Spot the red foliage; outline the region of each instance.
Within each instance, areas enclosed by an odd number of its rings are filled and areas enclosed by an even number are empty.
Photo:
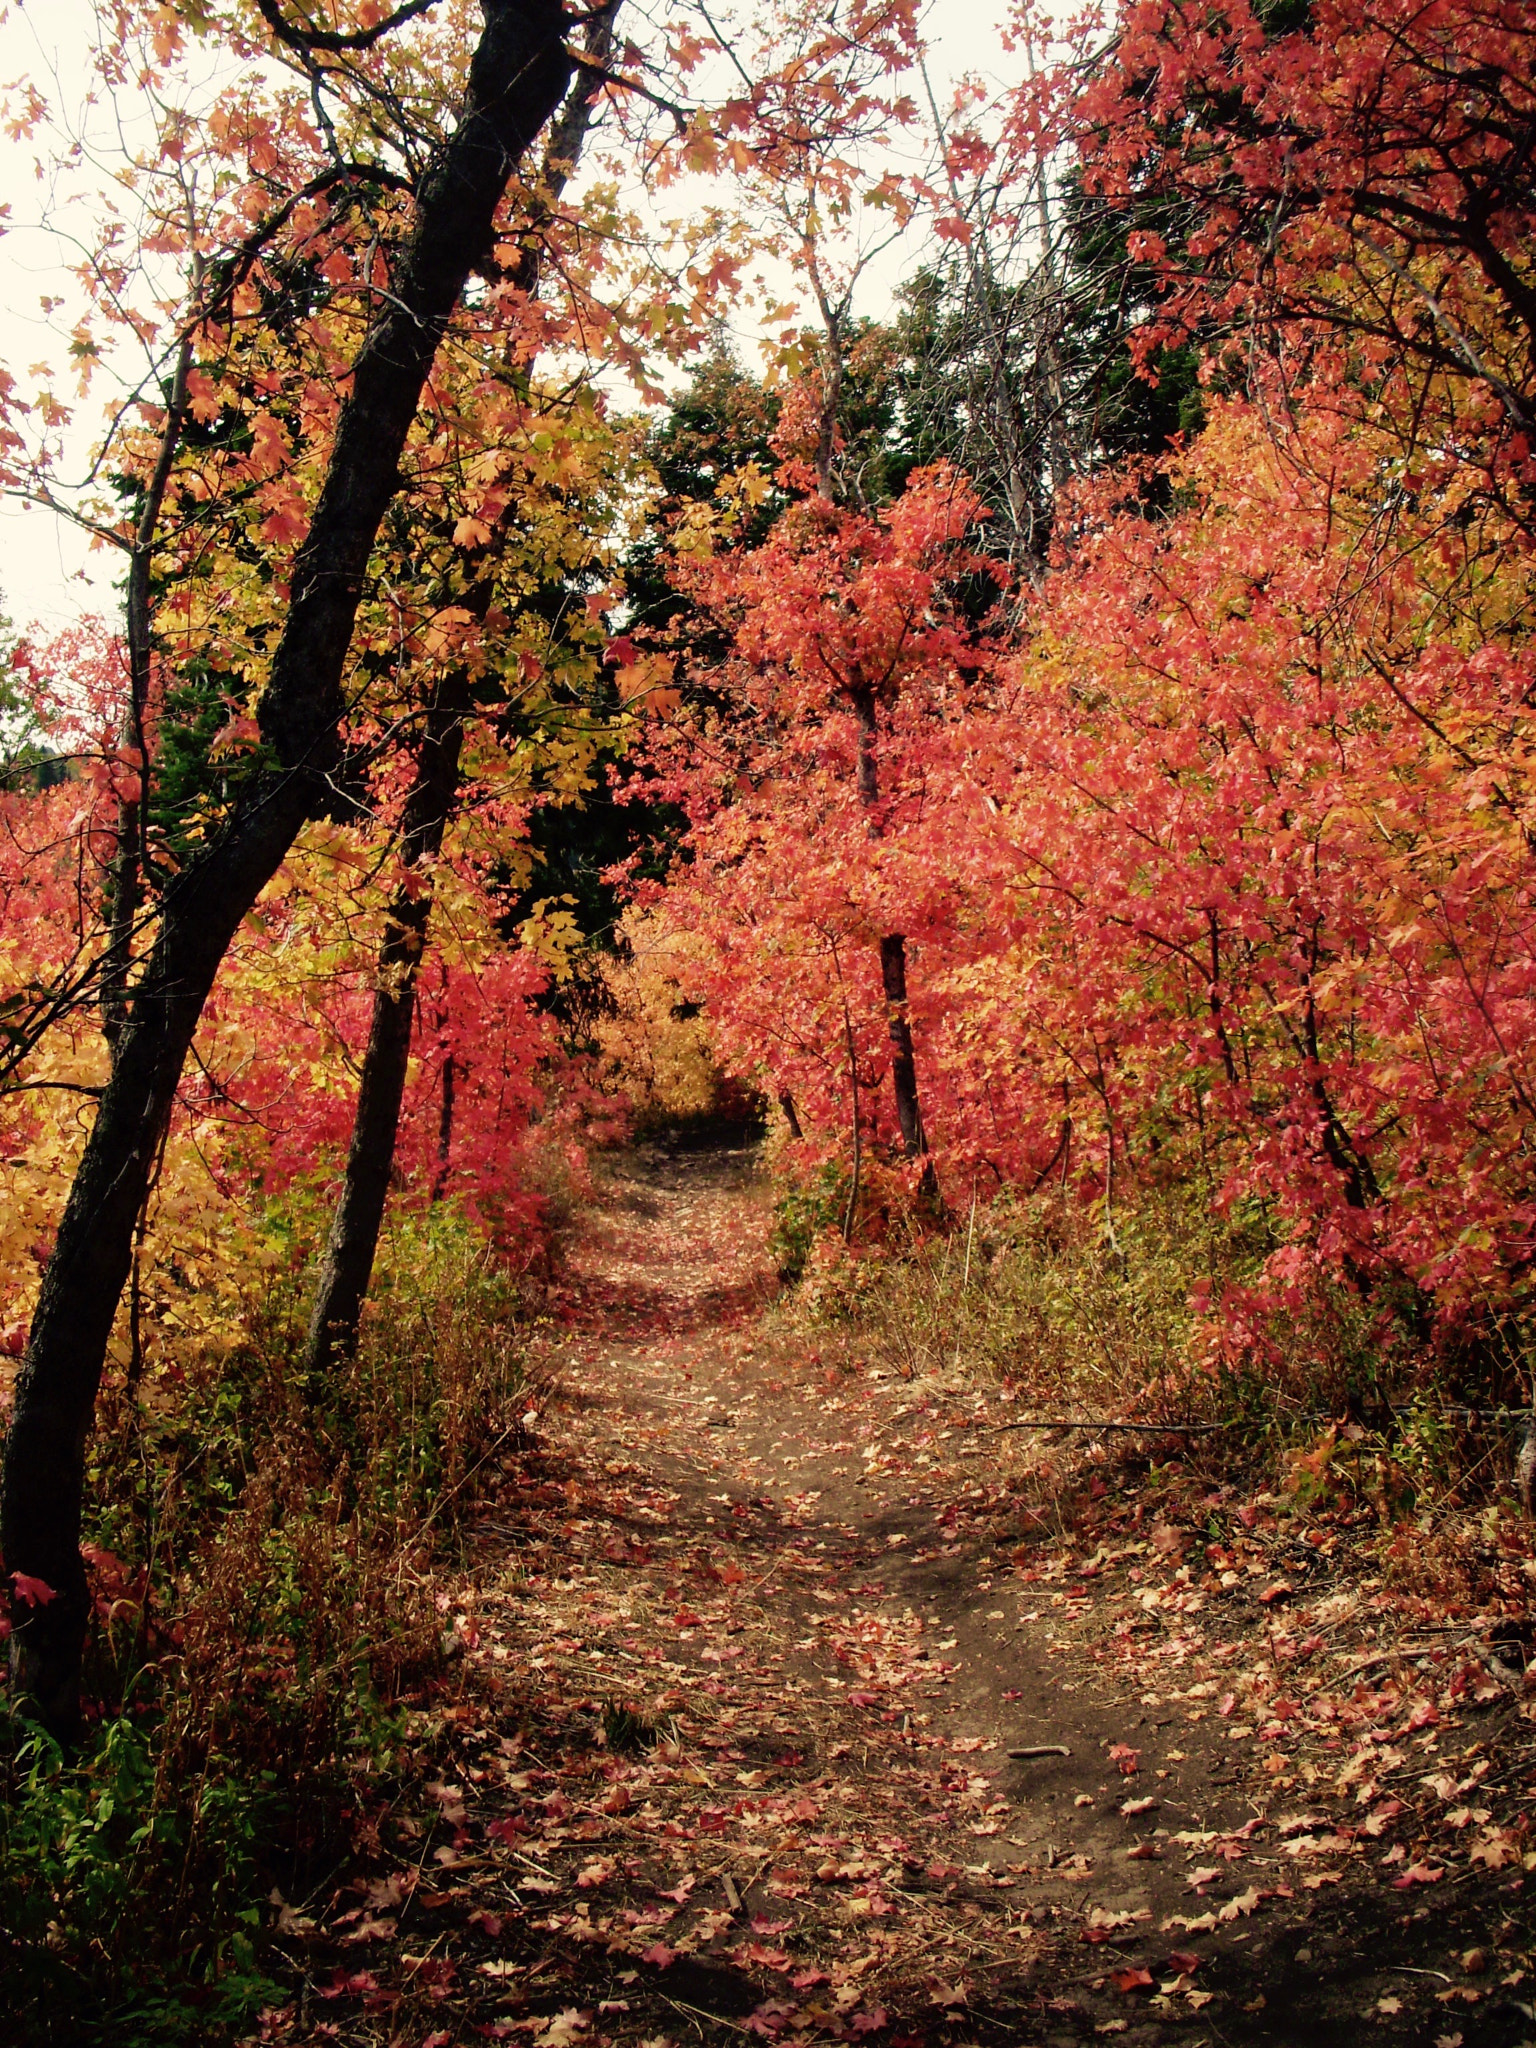
[[[1435,504],[1385,563],[1361,548],[1373,515],[1371,455],[1337,414],[1310,423],[1306,472],[1281,458],[1255,409],[1230,405],[1174,476],[1184,509],[1163,524],[1132,511],[1109,518],[1047,589],[1013,663],[987,663],[943,602],[943,577],[974,509],[952,479],[923,479],[882,524],[799,507],[758,555],[710,568],[711,587],[736,606],[734,651],[718,678],[737,717],[670,729],[654,750],[693,828],[667,911],[708,941],[699,983],[727,1048],[794,1100],[820,1151],[846,1150],[850,1110],[844,1003],[866,1088],[882,1074],[878,988],[858,941],[898,920],[909,936],[919,1071],[940,1174],[958,1194],[979,1169],[1026,1188],[1053,1172],[1094,1200],[1116,1173],[1207,1173],[1222,1202],[1258,1201],[1282,1238],[1258,1305],[1296,1299],[1316,1274],[1402,1273],[1449,1312],[1521,1281],[1536,1224],[1527,1139],[1536,1086],[1536,883],[1529,845],[1532,657],[1500,624],[1521,583],[1518,555],[1475,597],[1464,575],[1480,544],[1447,550]],[[884,675],[878,836],[872,840],[855,789],[856,733],[841,704],[848,673]],[[1449,590],[1461,591],[1459,630],[1442,627]]]
[[[1356,380],[1403,373],[1473,381],[1460,406],[1466,431],[1502,443],[1498,457],[1528,476],[1536,396],[1536,303],[1528,257],[1536,221],[1536,21],[1517,0],[1316,0],[1303,27],[1271,35],[1248,0],[1192,9],[1179,0],[1132,0],[1120,10],[1115,41],[1071,107],[1088,190],[1140,213],[1132,250],[1159,270],[1166,293],[1160,313],[1136,338],[1144,364],[1163,342],[1255,320],[1305,348],[1327,331],[1346,338]],[[1021,99],[1019,119],[1037,120],[1038,88]]]

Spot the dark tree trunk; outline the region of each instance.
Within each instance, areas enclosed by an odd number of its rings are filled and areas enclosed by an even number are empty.
[[[401,887],[390,907],[377,968],[376,991],[343,1184],[323,1257],[306,1343],[305,1375],[312,1400],[323,1393],[335,1364],[355,1354],[362,1307],[368,1290],[392,1172],[409,1061],[416,992],[434,894],[431,884]],[[464,721],[472,705],[467,679],[459,675],[430,707],[401,826],[401,860],[408,869],[436,858],[458,799]],[[549,134],[536,204],[527,223],[517,262],[507,281],[530,295],[538,288],[542,250],[539,234],[582,155],[593,105],[586,79],[579,76]],[[453,1118],[453,1061],[445,1061],[438,1165],[431,1192],[436,1201],[446,1177]],[[610,56],[616,1],[587,23],[586,54],[600,65]],[[469,593],[468,608],[482,620],[494,593],[488,575]]]
[[[111,1046],[125,1024],[135,929],[144,903],[149,786],[148,712],[153,660],[151,598],[151,572],[160,519],[185,420],[189,376],[194,363],[194,337],[190,331],[183,338],[168,398],[157,460],[136,523],[130,553],[124,605],[129,677],[129,702],[122,735],[124,746],[133,749],[139,772],[139,795],[124,799],[119,806],[116,849],[107,886],[109,938],[102,969],[103,1035]]]
[[[905,936],[891,933],[879,941],[882,983],[887,1005],[888,1031],[892,1049],[892,1085],[904,1152],[909,1159],[924,1158],[921,1189],[930,1200],[937,1195],[936,1177],[927,1159],[928,1147],[922,1119],[907,994]],[[861,801],[872,811],[878,800],[878,774],[874,751],[877,728],[874,694],[866,686],[850,693],[858,723],[857,780]],[[878,817],[871,821],[871,834],[879,835]]]
[[[376,989],[343,1185],[328,1238],[308,1332],[304,1370],[312,1399],[322,1392],[335,1362],[355,1352],[361,1309],[369,1284],[392,1170],[407,1074],[418,975],[434,895],[429,883],[400,886],[390,905],[378,960]],[[437,857],[456,800],[468,691],[461,677],[430,709],[401,828],[401,861],[408,870]]]
[[[882,979],[888,1010],[888,1028],[892,1051],[892,1079],[899,1127],[908,1159],[926,1155],[928,1149],[921,1116],[913,1044],[907,1008],[905,937],[898,934],[885,936],[880,943]]]
[[[337,755],[343,672],[368,561],[385,510],[399,483],[398,464],[429,370],[467,278],[492,247],[494,215],[517,162],[559,104],[572,72],[558,0],[484,0],[485,27],[473,58],[460,122],[421,179],[413,224],[386,302],[359,351],[313,523],[290,568],[291,602],[257,716],[273,765],[252,774],[213,840],[167,884],[156,941],[136,980],[114,1048],[111,1075],[62,1215],[35,1313],[6,1443],[0,1523],[6,1570],[45,1583],[52,1597],[33,1602],[12,1591],[11,1663],[14,1688],[55,1732],[70,1738],[78,1725],[80,1664],[89,1600],[79,1544],[86,1445],[109,1337],[131,1261],[134,1226],[193,1035],[228,944],[323,792]]]
[[[455,1111],[456,1064],[452,1053],[444,1056],[441,1078],[441,1094],[436,1169],[433,1177],[430,1199],[434,1205],[441,1200],[446,1190],[450,1167]]]

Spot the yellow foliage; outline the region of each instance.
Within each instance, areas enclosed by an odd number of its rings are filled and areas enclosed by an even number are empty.
[[[682,1120],[708,1114],[714,1106],[721,1077],[712,1052],[705,1021],[687,997],[687,963],[703,952],[703,943],[693,935],[668,925],[664,912],[632,909],[621,919],[618,930],[624,953],[607,966],[607,978],[615,1006],[612,1014],[600,1020],[596,1033],[612,1087],[628,1097],[641,1120]]]

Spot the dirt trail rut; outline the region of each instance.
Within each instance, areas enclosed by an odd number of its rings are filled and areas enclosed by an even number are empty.
[[[553,1390],[476,1534],[477,1562],[451,1620],[465,1675],[459,1702],[421,1738],[425,1795],[381,1822],[379,1864],[313,1937],[303,2011],[344,2038],[433,2044],[506,2037],[549,2048],[578,2043],[870,2040],[878,2048],[1018,2042],[1345,2043],[1366,2024],[1373,2040],[1495,2048],[1536,2040],[1529,1980],[1499,1989],[1457,1959],[1520,1923],[1521,1881],[1435,1897],[1360,1887],[1345,1869],[1309,1887],[1261,1773],[1230,1742],[1231,1728],[1115,1689],[1085,1656],[1072,1593],[972,1506],[991,1497],[997,1443],[963,1390],[917,1386],[828,1360],[772,1313],[764,1192],[750,1151],[650,1152],[608,1161],[570,1253],[551,1358]],[[1289,1835],[1331,1825],[1290,1799]]]

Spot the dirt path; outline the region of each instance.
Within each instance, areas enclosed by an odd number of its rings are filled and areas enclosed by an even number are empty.
[[[824,1356],[771,1310],[763,1191],[747,1153],[649,1153],[610,1163],[572,1253],[551,1359],[554,1389],[476,1534],[477,1564],[449,1615],[465,1678],[458,1704],[421,1720],[419,1793],[380,1818],[378,1867],[321,1909],[287,1910],[307,1988],[269,2035],[432,2044],[495,2038],[561,2044],[864,2040],[886,2044],[1184,2040],[1193,2043],[1376,2041],[1498,2048],[1536,2040],[1521,1856],[1401,1885],[1397,1875],[1433,1867],[1394,1847],[1389,1774],[1325,1803],[1315,1767],[1268,1752],[1211,1685],[1144,1684],[1146,1663],[1114,1656],[1096,1582],[1114,1576],[1126,1639],[1138,1616],[1200,1604],[1151,1537],[1067,1565],[1057,1548],[1000,1537],[996,1409],[958,1387],[914,1387]],[[1475,1802],[1481,1741],[1415,1731],[1428,1771],[1466,1772]],[[1180,1624],[1159,1613],[1158,1655],[1179,1667]]]

